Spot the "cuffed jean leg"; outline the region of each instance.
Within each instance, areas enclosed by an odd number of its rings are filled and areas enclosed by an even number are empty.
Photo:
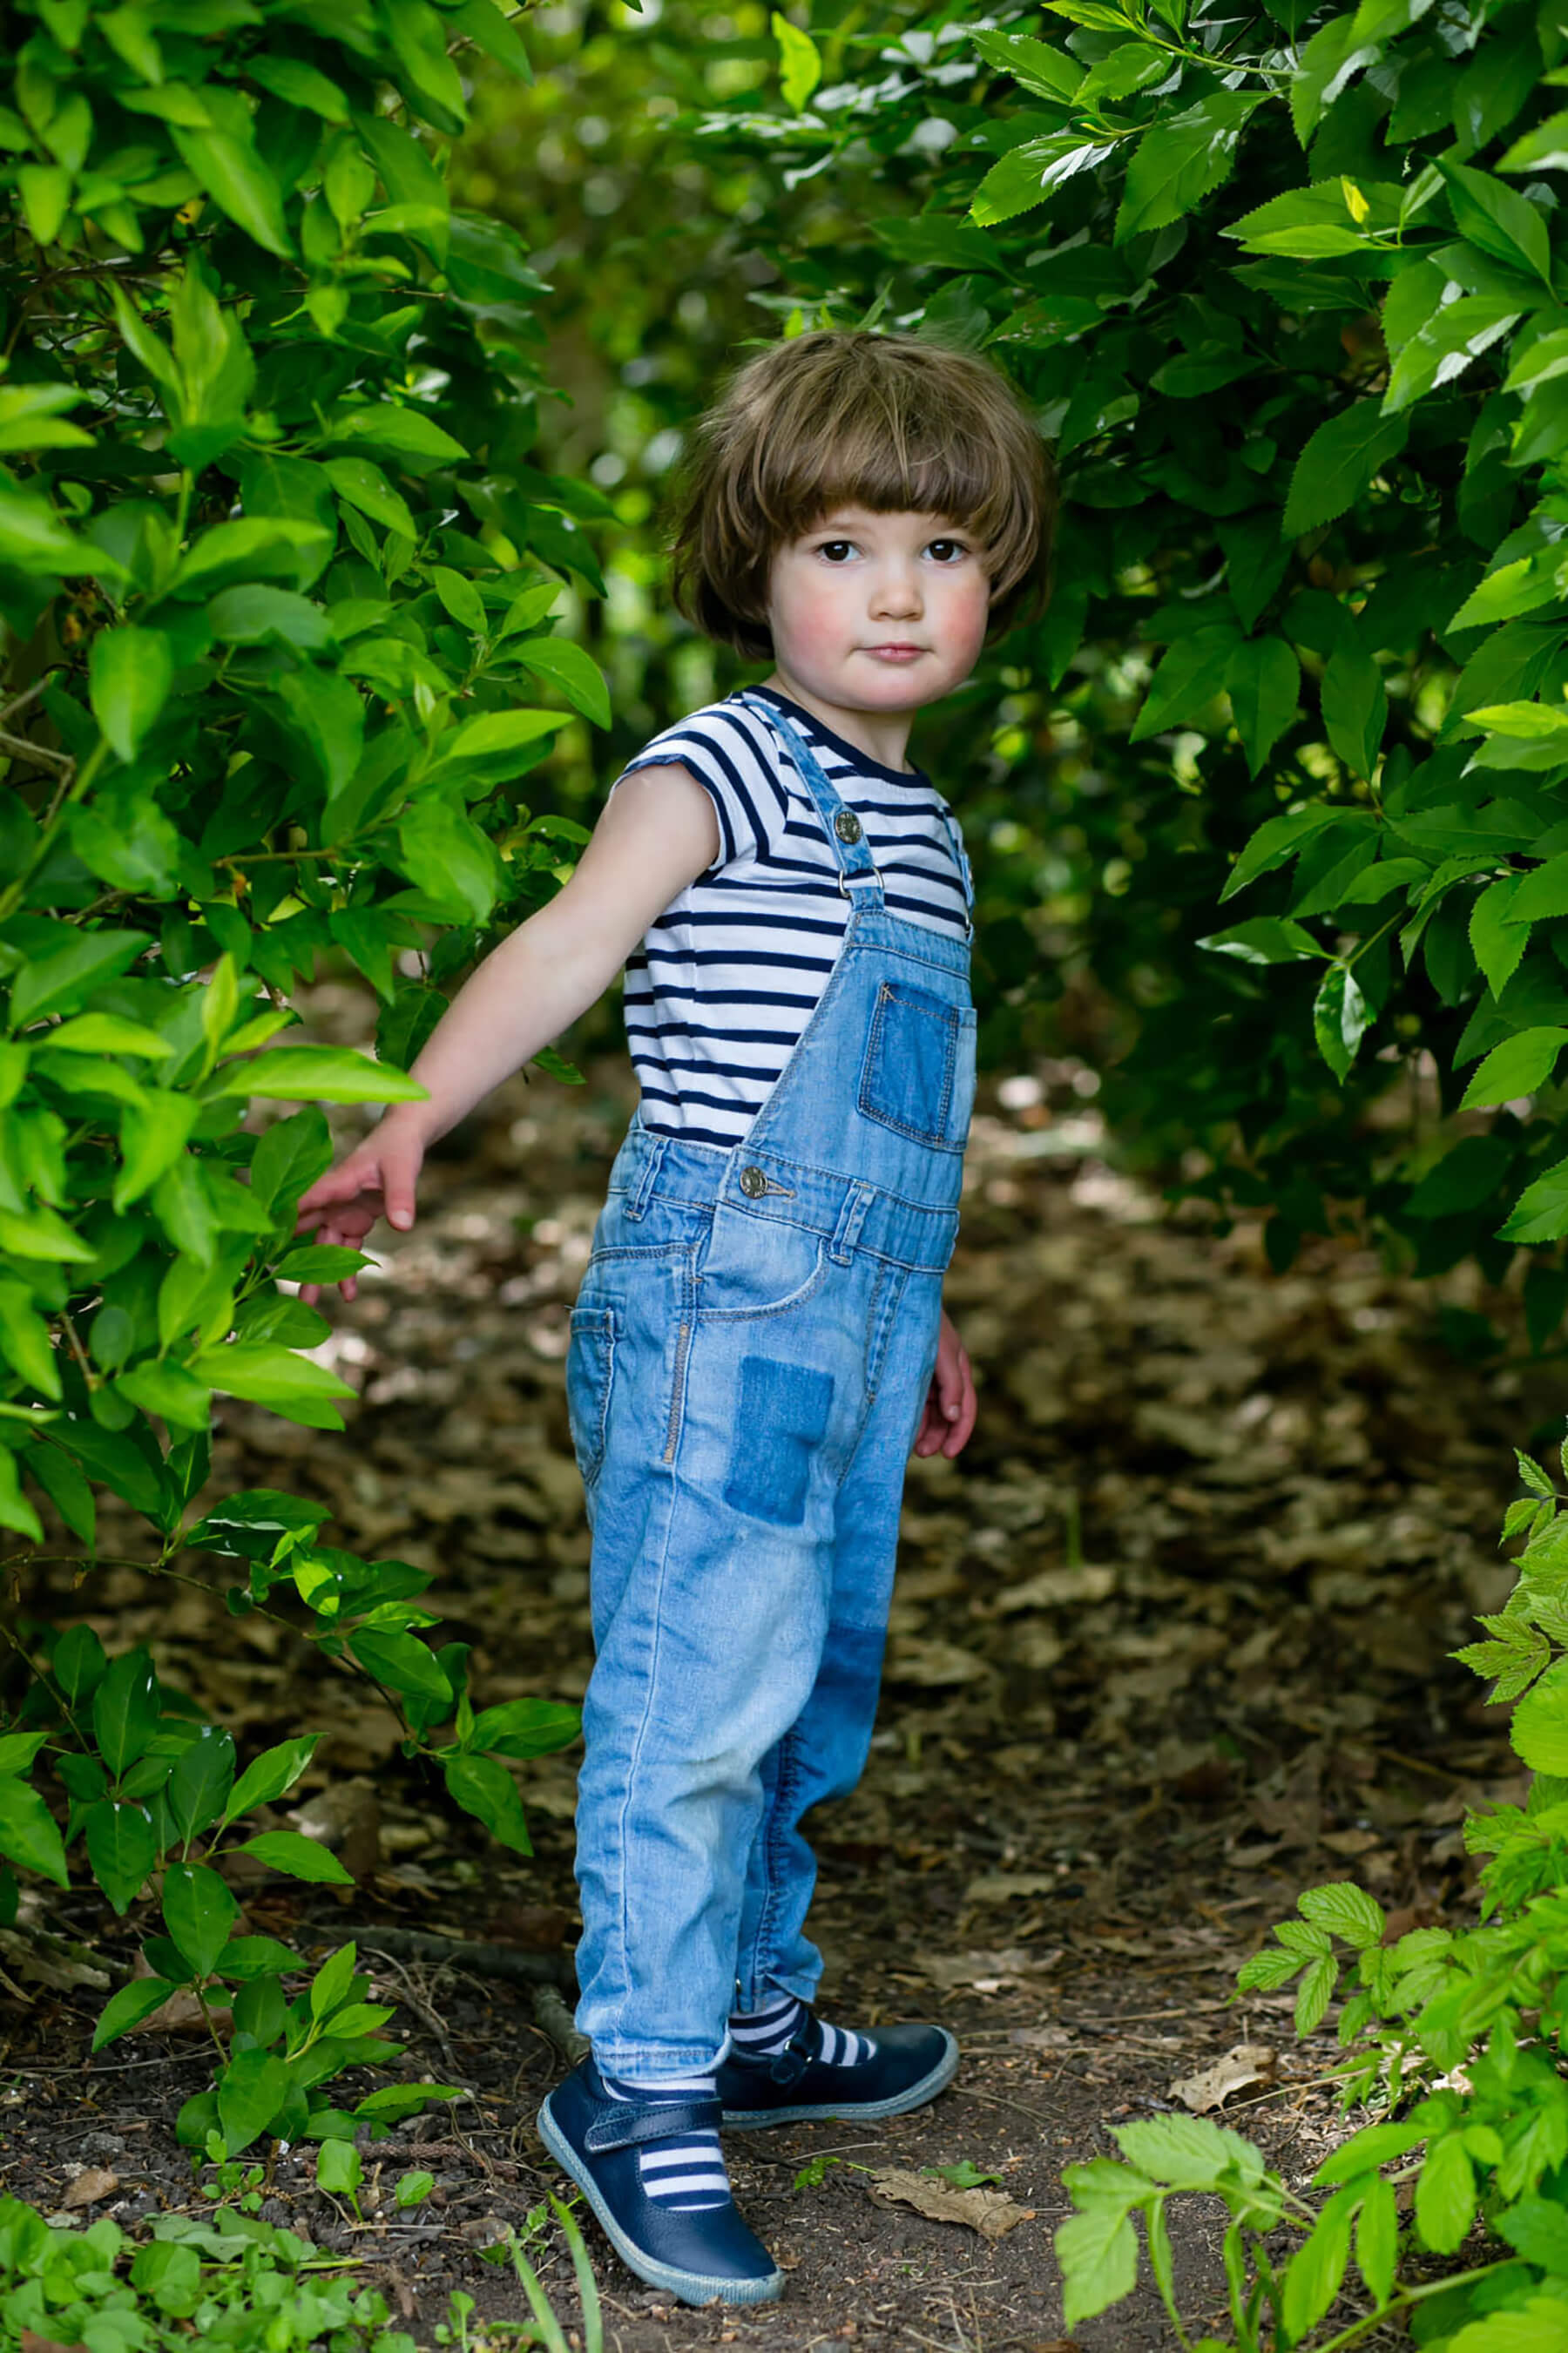
[[[658,1476],[664,1505],[634,1517],[606,1510],[602,1481],[595,1554],[621,1528],[636,1556],[604,1562],[604,1588],[616,1598],[599,1623],[599,1654],[584,1703],[585,1757],[579,1785],[578,1868],[584,1926],[578,1951],[579,2022],[602,2069],[630,2080],[711,2066],[724,2045],[733,1989],[745,1868],[763,1810],[762,1763],[801,1712],[816,1679],[828,1619],[833,1535],[826,1508],[810,1510],[793,1526],[740,1518],[725,1493],[732,1448],[734,1377],[721,1345],[693,1347],[691,1398],[675,1466]]]
[[[865,1769],[878,1703],[907,1464],[934,1366],[941,1282],[909,1286],[914,1295],[891,1299],[885,1346],[874,1331],[870,1362],[876,1388],[850,1467],[836,1498],[830,1615],[817,1675],[801,1714],[763,1766],[763,1808],[748,1862],[739,1937],[738,1999],[742,2010],[760,2009],[775,1991],[813,2000],[823,1969],[820,1953],[804,1930],[817,1875],[816,1859],[801,1823],[811,1808],[853,1790]],[[898,1329],[889,1321],[894,1307],[900,1307]]]

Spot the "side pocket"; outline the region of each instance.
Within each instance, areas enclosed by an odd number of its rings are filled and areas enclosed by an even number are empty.
[[[865,1115],[900,1134],[935,1148],[963,1151],[974,1092],[975,1017],[972,1009],[903,981],[884,982],[879,991],[861,1074],[858,1105]]]
[[[602,1464],[605,1446],[615,1366],[616,1311],[610,1304],[601,1303],[574,1307],[571,1319],[571,1335],[566,1365],[566,1397],[573,1445],[585,1490],[592,1485]]]

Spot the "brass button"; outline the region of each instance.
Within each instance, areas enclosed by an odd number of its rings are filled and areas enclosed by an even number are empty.
[[[862,826],[858,817],[850,809],[841,808],[834,819],[835,830],[838,838],[847,844],[857,844],[862,838]]]
[[[748,1166],[740,1172],[738,1181],[742,1193],[751,1198],[758,1198],[764,1195],[768,1187],[768,1180],[763,1171],[756,1166]]]

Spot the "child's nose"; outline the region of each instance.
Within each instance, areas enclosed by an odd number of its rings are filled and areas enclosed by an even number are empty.
[[[912,567],[895,565],[885,570],[879,579],[874,604],[876,609],[899,614],[910,614],[920,609],[921,599],[918,577]]]

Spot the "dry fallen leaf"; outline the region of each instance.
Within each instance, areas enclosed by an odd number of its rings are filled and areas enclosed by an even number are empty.
[[[1241,2043],[1191,2077],[1179,2078],[1169,2085],[1170,2094],[1194,2113],[1201,2115],[1221,2108],[1229,2097],[1240,2092],[1256,2089],[1273,2082],[1277,2066],[1277,2052],[1272,2046]]]
[[[1034,1897],[1056,1893],[1059,1883],[1055,1873],[999,1873],[980,1875],[970,1882],[964,1891],[964,1904],[1003,1902],[1022,1897]]]
[[[1000,2192],[984,2189],[954,2189],[936,2179],[900,2168],[878,2168],[872,2175],[870,2189],[879,2201],[908,2205],[930,2219],[966,2225],[992,2242],[1001,2238],[1021,2222],[1033,2218],[1034,2210],[1024,2209]]]
[[[21,2331],[20,2353],[88,2353],[88,2348],[79,2341],[68,2345],[24,2327]]]
[[[210,2002],[205,2013],[193,1988],[182,1987],[177,1989],[137,2027],[138,2033],[208,2033],[208,2019],[220,2033],[232,2031],[233,2016],[229,2006]]]
[[[100,2201],[112,2195],[120,2187],[120,2179],[112,2170],[86,2167],[67,2187],[60,2203],[66,2210],[76,2210]]]
[[[1002,1983],[1047,1972],[1062,1959],[1063,1947],[1039,1948],[1016,1947],[949,1955],[918,1952],[910,1957],[909,1967],[945,1991],[966,1988],[995,1990]]]

